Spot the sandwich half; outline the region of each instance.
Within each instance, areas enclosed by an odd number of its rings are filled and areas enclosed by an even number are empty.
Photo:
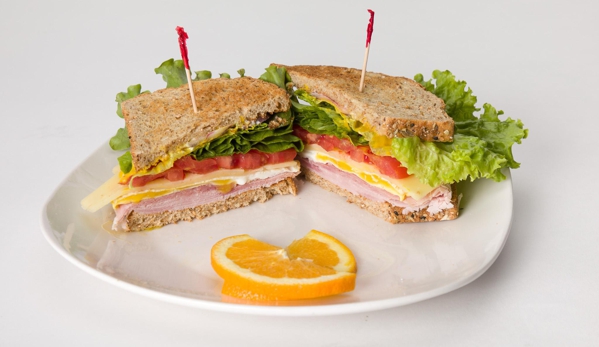
[[[350,202],[392,223],[419,222],[457,219],[459,207],[459,198],[454,185],[447,183],[429,185],[413,175],[392,155],[392,143],[394,138],[418,137],[421,141],[452,142],[454,133],[454,120],[446,113],[444,101],[423,88],[420,84],[410,79],[370,72],[366,73],[364,92],[358,90],[361,71],[356,69],[328,66],[286,66],[273,64],[285,68],[297,90],[293,93],[304,102],[292,101],[296,124],[294,133],[305,142],[305,150],[299,154],[305,179],[325,189],[343,196]]]
[[[297,194],[294,179],[300,172],[299,162],[293,160],[304,145],[293,133],[289,95],[286,90],[272,83],[248,77],[234,79],[220,78],[192,82],[199,113],[194,113],[187,85],[141,94],[121,104],[131,146],[130,151],[119,158],[119,166],[114,169],[114,176],[80,202],[84,209],[93,212],[111,203],[115,213],[112,229],[122,231],[137,231],[160,227],[183,220],[201,219],[217,213],[245,206],[256,201],[263,202],[278,194]]]

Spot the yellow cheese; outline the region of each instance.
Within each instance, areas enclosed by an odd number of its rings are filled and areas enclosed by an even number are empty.
[[[318,145],[314,144],[307,145],[301,155],[317,162],[331,164],[343,171],[355,175],[369,184],[384,190],[399,197],[400,200],[404,200],[407,196],[419,200],[436,188],[431,187],[421,182],[413,175],[402,179],[397,179],[382,175],[374,165],[354,161],[347,155],[343,153],[335,151],[328,152]]]
[[[201,185],[210,184],[217,186],[221,192],[228,192],[236,185],[240,185],[256,179],[262,179],[272,177],[280,173],[287,172],[299,172],[299,164],[295,161],[288,162],[270,165],[266,165],[260,168],[252,170],[234,169],[222,169],[205,174],[195,174],[187,173],[185,179],[178,181],[169,181],[163,178],[150,182],[142,187],[130,187],[126,185],[119,184],[120,179],[119,174],[115,175],[81,201],[82,206],[86,211],[94,212],[106,205],[112,202],[113,207],[123,204],[133,202],[138,202],[144,199],[153,198],[172,193],[185,189],[196,187]]]

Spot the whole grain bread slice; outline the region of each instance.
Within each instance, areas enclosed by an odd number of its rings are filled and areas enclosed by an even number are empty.
[[[374,201],[362,196],[354,194],[325,179],[309,169],[303,168],[303,175],[306,180],[315,184],[326,190],[337,194],[346,198],[348,203],[352,203],[386,221],[394,224],[451,220],[457,219],[459,211],[459,196],[457,192],[455,183],[452,186],[452,197],[451,201],[454,207],[440,211],[440,212],[433,214],[424,209],[416,212],[403,213],[403,208],[394,206],[387,202],[380,202]]]
[[[176,152],[183,148],[193,147],[210,137],[218,131],[236,126],[247,127],[264,120],[271,114],[288,110],[290,105],[289,98],[286,91],[271,83],[249,77],[242,77],[233,79],[219,78],[193,82],[194,94],[198,108],[198,113],[194,113],[187,84],[178,88],[169,88],[143,94],[123,102],[121,106],[130,138],[133,167],[138,171],[153,165],[160,158]]]
[[[444,101],[426,90],[416,81],[403,77],[397,77],[371,72],[365,73],[365,86],[362,93],[358,90],[361,76],[361,70],[350,68],[330,66],[311,66],[307,65],[289,66],[272,64],[278,66],[285,67],[296,87],[306,90],[316,97],[324,97],[332,101],[344,114],[364,124],[368,124],[377,134],[389,137],[408,137],[417,136],[426,141],[453,142],[454,120],[446,114]]]
[[[228,198],[223,200],[194,207],[175,211],[167,211],[159,213],[143,214],[133,211],[128,215],[127,220],[129,231],[141,231],[176,223],[180,221],[191,221],[194,219],[202,219],[218,213],[226,212],[226,211],[247,206],[254,202],[265,202],[276,195],[284,195],[289,194],[296,195],[297,189],[295,182],[293,178],[287,178],[268,187],[254,189]]]

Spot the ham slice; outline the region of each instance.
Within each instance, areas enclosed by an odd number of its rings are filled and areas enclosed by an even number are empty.
[[[435,214],[445,209],[452,208],[453,204],[451,203],[452,193],[450,185],[441,185],[419,200],[408,197],[402,201],[397,196],[377,187],[372,186],[357,176],[353,174],[340,170],[332,164],[319,163],[302,157],[300,160],[302,166],[312,171],[323,178],[355,195],[361,196],[377,202],[387,202],[394,206],[403,208],[402,213],[406,214],[426,209],[430,214]]]
[[[298,176],[299,172],[283,172],[274,176],[263,179],[258,179],[250,181],[242,185],[237,185],[229,191],[225,193],[220,191],[217,186],[211,184],[207,184],[165,195],[156,198],[146,199],[136,203],[131,203],[120,205],[116,208],[116,215],[112,227],[113,230],[128,230],[127,221],[127,216],[134,210],[138,213],[145,214],[160,213],[160,212],[181,210],[224,200],[228,198],[251,190],[268,187],[287,178]]]

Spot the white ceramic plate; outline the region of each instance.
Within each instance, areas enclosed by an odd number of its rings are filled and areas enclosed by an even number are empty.
[[[108,230],[113,212],[109,206],[93,214],[80,209],[80,200],[110,177],[118,154],[104,144],[58,186],[42,210],[41,223],[44,236],[59,253],[78,267],[103,280],[136,293],[169,302],[211,310],[251,314],[289,316],[330,315],[371,311],[405,305],[441,295],[470,283],[487,270],[498,256],[508,236],[512,214],[512,189],[510,172],[506,171],[508,179],[500,183],[484,180],[461,184],[459,188],[463,195],[461,216],[455,221],[399,225],[391,225],[347,202],[342,198],[308,183],[300,183],[298,196],[277,196],[265,204],[256,203],[251,206],[192,222],[184,222],[148,232],[116,233]],[[331,234],[353,250],[359,267],[355,290],[346,294],[324,298],[267,305],[236,301],[222,297],[220,293],[222,282],[210,266],[210,250],[214,243],[227,236],[246,233],[266,242],[282,246],[304,236],[312,228]]]

